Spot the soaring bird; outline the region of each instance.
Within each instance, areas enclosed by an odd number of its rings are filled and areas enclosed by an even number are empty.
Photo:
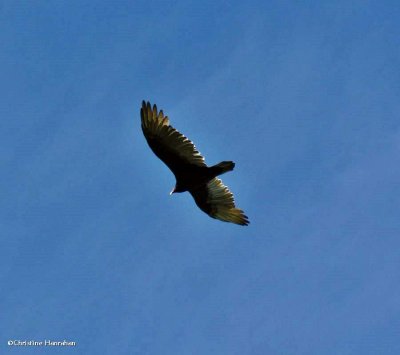
[[[217,176],[225,173],[234,169],[235,163],[231,161],[224,161],[210,167],[207,166],[203,157],[192,142],[170,125],[168,116],[164,116],[162,109],[158,112],[156,104],[152,108],[150,102],[143,101],[141,109],[141,126],[145,137],[150,147],[157,157],[163,161],[175,175],[176,181],[176,185],[170,194],[188,191],[193,197],[198,207],[212,218],[241,225],[249,225],[249,220],[242,210],[236,208],[233,195]]]

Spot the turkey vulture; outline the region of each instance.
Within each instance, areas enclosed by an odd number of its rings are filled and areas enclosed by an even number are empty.
[[[168,166],[175,176],[176,180],[176,187],[170,192],[172,193],[188,191],[193,197],[198,207],[203,211],[213,218],[241,225],[249,225],[248,217],[239,209],[235,207],[233,195],[217,176],[225,173],[234,169],[235,164],[231,161],[225,161],[210,167],[207,166],[204,159],[191,141],[171,126],[168,117],[164,115],[161,109],[159,113],[155,104],[152,109],[150,103],[143,101],[141,111],[141,126],[145,137],[152,151]]]

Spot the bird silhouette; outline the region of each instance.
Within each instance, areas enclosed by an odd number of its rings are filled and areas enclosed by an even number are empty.
[[[209,168],[206,164],[204,158],[199,152],[191,141],[171,126],[168,117],[164,115],[162,109],[158,112],[156,104],[152,108],[150,103],[143,100],[141,110],[141,126],[145,137],[150,147],[157,157],[163,161],[175,175],[176,180],[176,184],[171,193],[179,193],[187,191],[192,195],[198,207],[211,217],[222,221],[234,223],[240,225],[249,225],[248,218],[241,209],[236,208],[233,195],[217,176],[233,170],[236,164],[231,161],[224,161]]]

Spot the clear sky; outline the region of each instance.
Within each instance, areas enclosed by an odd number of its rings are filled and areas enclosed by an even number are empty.
[[[400,71],[400,6],[398,1],[39,1],[1,1],[0,6],[0,106],[1,117],[0,252],[0,354],[23,354],[36,350],[7,346],[7,340],[75,340],[76,349],[60,349],[68,354],[364,354],[400,354]],[[172,172],[152,153],[141,132],[139,110],[143,98],[157,104],[170,117],[172,125],[191,139],[210,164],[233,159],[237,168],[221,179],[233,191],[238,206],[250,217],[251,225],[243,227],[214,220],[199,210],[189,194],[168,195],[175,183]]]

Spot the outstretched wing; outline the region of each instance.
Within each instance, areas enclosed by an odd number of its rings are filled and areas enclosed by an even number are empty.
[[[155,104],[152,109],[150,103],[143,101],[141,111],[141,124],[144,135],[150,147],[153,151],[172,171],[174,173],[184,170],[186,165],[206,166],[204,159],[191,141],[175,129],[170,125],[168,117],[164,115],[162,109],[159,113]]]
[[[220,179],[214,178],[206,184],[200,186],[195,189],[189,190],[199,208],[212,217],[216,219],[241,225],[247,225],[250,223],[247,216],[245,215],[243,211],[235,207],[234,199],[233,195]]]

